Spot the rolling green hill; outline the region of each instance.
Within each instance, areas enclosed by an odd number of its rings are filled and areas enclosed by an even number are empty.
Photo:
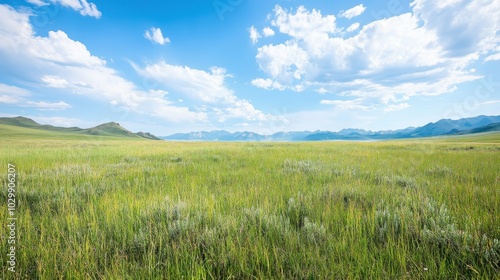
[[[110,123],[105,123],[92,128],[86,129],[85,128],[84,133],[92,135],[114,136],[130,137],[135,138],[141,137],[128,130],[122,127],[117,123],[113,122],[108,122]]]
[[[20,116],[18,117],[10,118],[4,117],[0,118],[0,124],[10,125],[14,126],[29,127],[38,127],[42,126],[31,119]]]
[[[162,140],[162,139],[148,132],[143,132],[141,131],[135,134],[141,137],[153,140]]]
[[[3,139],[17,140],[20,139],[85,139],[91,136],[72,132],[56,132],[49,130],[39,129],[19,126],[13,125],[0,124],[0,138]]]
[[[160,139],[149,133],[140,132],[136,134],[124,128],[117,123],[113,122],[102,124],[92,128],[84,129],[76,127],[71,127],[67,128],[48,125],[42,125],[36,122],[31,119],[19,116],[20,117],[8,118],[0,118],[0,136],[3,138],[13,138],[18,137],[22,138],[27,137],[31,138],[35,137],[44,138],[51,138],[76,139],[98,137],[103,138],[139,140],[143,139],[155,140]]]

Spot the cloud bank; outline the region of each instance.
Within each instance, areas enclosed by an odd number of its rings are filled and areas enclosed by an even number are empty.
[[[324,15],[318,10],[309,10],[302,6],[294,10],[287,10],[278,5],[274,9],[269,20],[272,26],[285,36],[284,40],[262,45],[257,47],[256,61],[265,76],[256,78],[250,83],[256,87],[272,90],[293,90],[297,91],[310,90],[333,96],[334,100],[321,103],[325,104],[355,108],[362,110],[369,108],[368,103],[373,101],[386,107],[385,112],[409,107],[406,101],[413,96],[426,95],[438,95],[455,91],[458,85],[481,78],[470,65],[476,62],[499,60],[500,41],[497,35],[500,30],[500,2],[483,0],[469,1],[445,1],[415,0],[410,4],[411,12],[373,21],[362,26],[357,22],[350,25],[345,32],[343,27],[338,27],[336,15]],[[338,14],[348,19],[361,15],[367,9],[362,4]],[[336,100],[342,100],[348,97],[352,98],[349,104],[344,101],[332,102]]]

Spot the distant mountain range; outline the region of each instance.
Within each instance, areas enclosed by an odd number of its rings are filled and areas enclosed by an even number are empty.
[[[118,123],[114,122],[105,123],[92,128],[84,129],[76,127],[71,127],[67,128],[63,127],[59,127],[48,125],[42,125],[36,122],[31,119],[19,116],[20,117],[8,118],[4,117],[0,118],[0,124],[7,125],[29,128],[33,129],[57,132],[63,132],[67,133],[88,135],[103,136],[109,136],[125,138],[143,138],[153,140],[161,140],[160,138],[153,135],[147,132],[142,132],[134,133],[120,126]]]
[[[115,122],[105,123],[92,128],[84,129],[76,127],[59,127],[48,125],[42,125],[30,119],[21,116],[12,118],[0,118],[0,125],[7,125],[57,133],[60,132],[77,136],[80,135],[89,135],[117,137],[131,139],[169,140],[188,141],[317,141],[340,140],[378,140],[412,138],[439,136],[460,135],[487,132],[500,131],[500,116],[481,116],[456,120],[447,119],[443,119],[436,122],[427,124],[421,127],[410,127],[398,130],[378,131],[374,131],[350,128],[341,130],[337,132],[325,131],[311,131],[277,132],[271,135],[263,135],[253,132],[248,131],[232,133],[224,130],[192,132],[190,133],[179,133],[168,136],[158,137],[147,132],[142,132],[134,133],[124,128]]]
[[[477,117],[458,119],[460,120],[443,119],[433,123],[429,123],[421,127],[410,127],[398,130],[378,131],[374,132],[369,130],[357,129],[344,129],[337,132],[325,131],[313,131],[278,132],[271,135],[263,135],[249,131],[232,133],[224,130],[210,131],[211,132],[203,131],[187,133],[179,133],[168,136],[160,137],[165,140],[198,141],[315,141],[338,140],[376,140],[393,139],[414,138],[438,136],[467,134],[485,132],[500,131],[500,116],[477,116]]]

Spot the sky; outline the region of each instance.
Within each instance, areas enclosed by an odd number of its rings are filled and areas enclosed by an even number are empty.
[[[113,120],[132,131],[147,131],[160,136],[181,132],[221,130],[236,131],[253,131],[264,135],[280,131],[323,130],[336,131],[346,128],[385,130],[419,126],[444,118],[456,119],[480,115],[500,115],[500,0],[361,0],[357,1],[323,0],[185,0],[112,1],[90,0],[0,0],[0,116],[27,116],[42,124],[88,128]]]

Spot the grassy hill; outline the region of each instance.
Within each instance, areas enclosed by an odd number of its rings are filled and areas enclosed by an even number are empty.
[[[14,138],[18,137],[22,138],[26,137],[64,139],[88,139],[98,137],[99,139],[109,137],[113,139],[119,139],[142,140],[146,139],[155,140],[160,139],[149,133],[139,132],[141,133],[134,133],[124,128],[115,122],[105,123],[92,128],[84,129],[76,127],[59,127],[48,125],[42,125],[36,122],[31,119],[19,116],[20,117],[8,118],[0,118],[0,137],[5,138]]]
[[[162,139],[150,133],[146,132],[143,132],[141,131],[135,134],[137,135],[144,138],[154,140],[162,140]]]
[[[10,125],[14,126],[29,127],[39,127],[40,125],[31,119],[19,116],[19,117],[10,118],[4,117],[0,118],[0,124]]]
[[[84,133],[92,135],[113,136],[118,136],[127,137],[137,138],[141,137],[128,130],[122,127],[117,123],[113,122],[109,122],[109,123],[102,124],[92,128],[86,129],[85,128]]]

